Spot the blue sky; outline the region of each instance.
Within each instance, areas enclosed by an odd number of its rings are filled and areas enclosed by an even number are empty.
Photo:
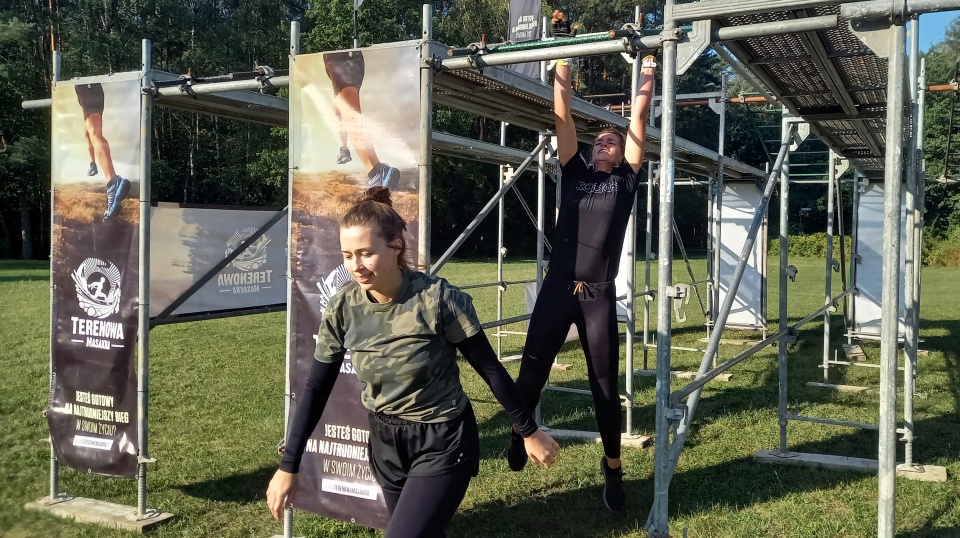
[[[960,16],[960,11],[946,11],[948,12],[929,13],[921,15],[919,21],[920,34],[919,39],[919,46],[920,50],[925,52],[929,50],[930,46],[941,41],[945,34],[946,29],[952,20]]]

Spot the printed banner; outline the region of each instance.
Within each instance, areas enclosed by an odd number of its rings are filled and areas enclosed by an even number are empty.
[[[181,207],[176,204],[161,204],[151,211],[151,257],[150,316],[156,317],[228,255],[232,253],[279,213],[271,210],[245,210]],[[175,310],[171,315],[225,311],[286,304],[286,262],[287,218],[283,217]]]
[[[719,297],[718,304],[711,307],[711,321],[715,320],[724,301],[730,290],[730,285],[755,214],[766,209],[760,206],[761,190],[755,183],[725,183],[721,201],[722,208],[718,209],[714,200],[715,210],[722,214],[720,229]],[[765,216],[751,253],[726,323],[727,327],[742,329],[763,329],[766,324],[766,281],[767,221]]]
[[[541,5],[541,0],[511,0],[508,27],[508,40],[515,43],[541,39],[541,17],[540,13]],[[540,62],[529,62],[511,65],[510,68],[516,72],[531,78],[540,79]]]
[[[856,210],[858,214],[855,252],[859,257],[852,285],[860,292],[853,296],[852,331],[857,337],[865,339],[879,339],[881,335],[882,308],[881,304],[883,283],[882,278],[883,245],[884,205],[884,182],[871,182],[867,187],[861,189]],[[898,274],[899,297],[898,316],[898,338],[905,338],[905,298],[904,294],[906,229],[905,225],[900,227],[900,264]],[[906,223],[905,195],[901,191],[901,222]]]
[[[53,304],[51,326],[52,369],[51,392],[46,412],[53,446],[59,461],[79,471],[111,476],[134,477],[137,469],[137,394],[133,359],[136,347],[138,315],[139,243],[140,73],[128,73],[113,76],[56,83],[53,89],[52,178],[54,189],[52,255]]]
[[[332,296],[353,277],[344,267],[339,244],[338,218],[373,184],[391,187],[393,205],[408,224],[407,245],[417,245],[419,125],[420,119],[419,46],[406,43],[402,45],[296,56],[291,72],[291,164],[293,172],[291,241],[292,294],[288,310],[291,321],[289,368],[292,397],[289,427],[314,358],[316,335],[322,313]],[[355,375],[348,353],[318,428],[311,434],[301,468],[296,507],[325,516],[383,529],[389,520],[382,495],[368,464],[369,415],[360,402],[362,385]]]

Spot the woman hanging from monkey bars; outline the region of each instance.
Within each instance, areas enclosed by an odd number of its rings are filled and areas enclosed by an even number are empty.
[[[579,154],[576,129],[571,112],[570,60],[556,61],[554,95],[558,158],[561,165],[561,196],[550,262],[530,320],[517,383],[528,409],[534,409],[539,401],[554,359],[560,350],[571,324],[576,325],[587,362],[589,382],[604,453],[599,465],[605,481],[603,500],[609,511],[621,511],[625,501],[620,457],[622,418],[618,385],[620,356],[617,332],[615,280],[626,229],[638,185],[645,175],[641,171],[645,149],[646,121],[653,90],[655,59],[650,55],[643,60],[627,138],[616,128],[603,129],[594,140],[590,165]],[[526,463],[523,438],[515,427],[506,452],[508,463],[514,471],[521,471]]]

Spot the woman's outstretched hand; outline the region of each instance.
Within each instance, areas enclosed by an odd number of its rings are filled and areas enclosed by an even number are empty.
[[[527,453],[531,460],[535,463],[549,469],[555,461],[559,448],[558,443],[545,432],[538,429],[533,435],[524,438],[524,446]]]
[[[284,509],[292,504],[295,495],[298,489],[298,474],[294,473],[289,473],[282,470],[278,470],[270,482],[267,491],[267,503],[271,513],[275,519],[280,520],[282,519]]]

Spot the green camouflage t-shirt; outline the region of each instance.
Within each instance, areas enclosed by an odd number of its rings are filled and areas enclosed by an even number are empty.
[[[460,382],[455,344],[480,332],[481,328],[470,296],[443,279],[418,272],[404,271],[400,289],[392,302],[380,304],[371,300],[355,281],[351,281],[334,296],[323,313],[315,356],[320,362],[334,362],[348,352],[357,376],[365,385],[361,398],[362,404],[369,410],[399,417],[411,421],[429,423],[445,422],[459,416],[466,407],[467,399]]]

